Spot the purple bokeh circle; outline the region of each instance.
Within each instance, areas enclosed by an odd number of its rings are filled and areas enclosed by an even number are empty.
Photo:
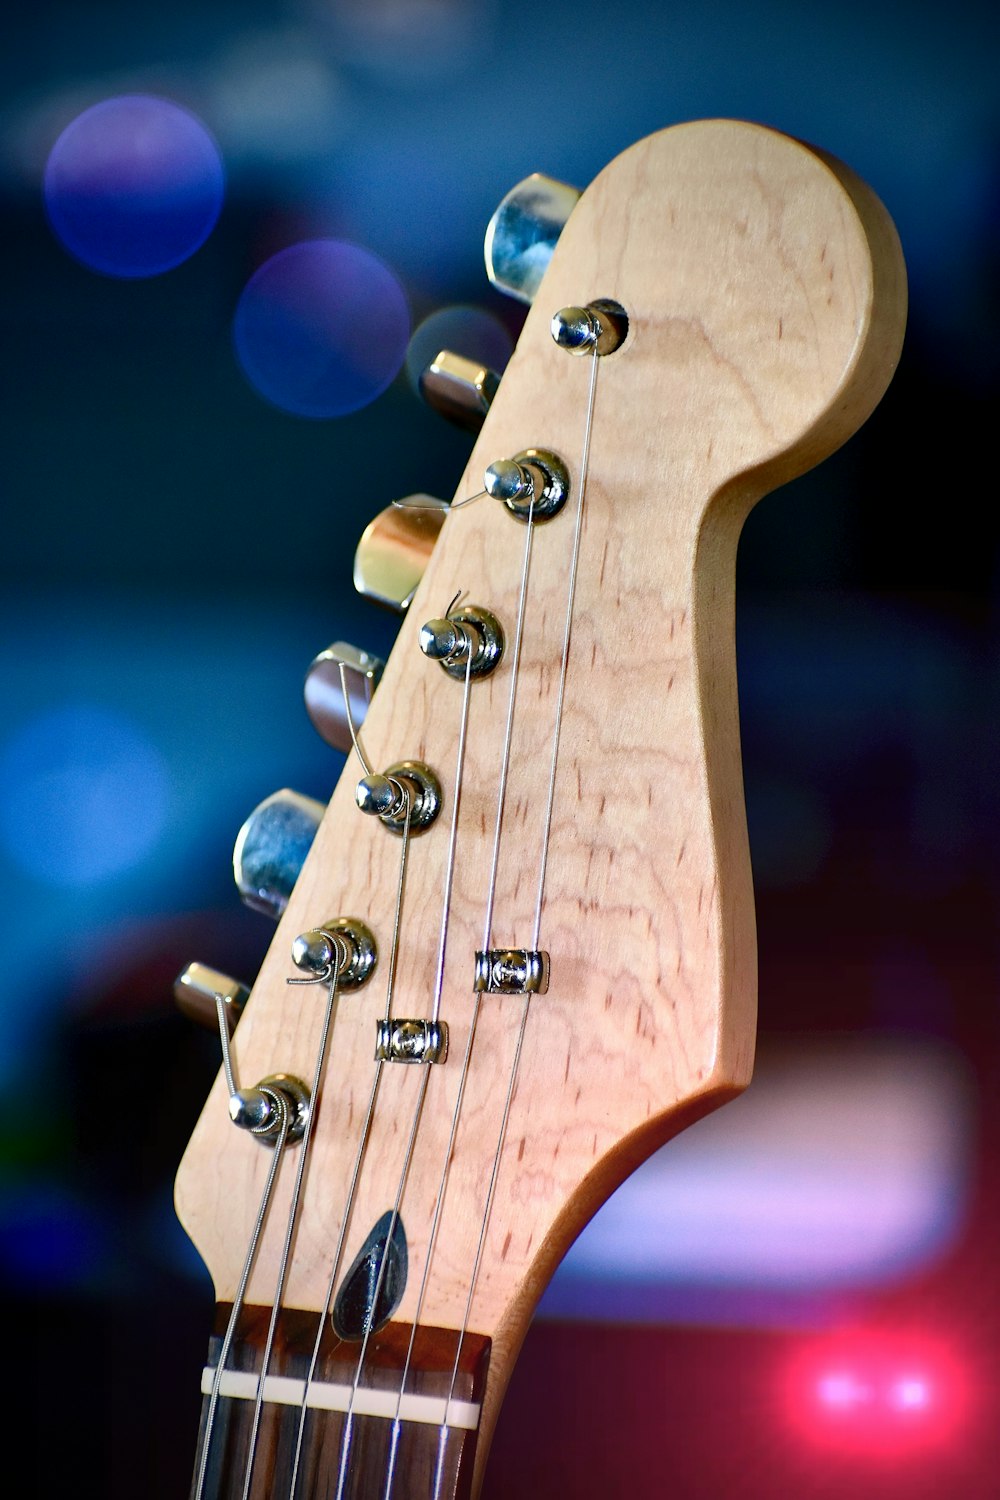
[[[83,112],[66,127],[51,150],[44,175],[44,197],[50,224],[64,247],[87,267],[122,279],[153,276],[181,264],[201,247],[217,222],[223,200],[224,180],[220,152],[206,127],[186,109],[167,100],[145,95],[127,95],[102,101]]]
[[[238,359],[250,383],[266,400],[293,414],[316,419],[347,415],[371,403],[388,387],[403,365],[409,337],[410,319],[406,296],[395,274],[376,256],[358,246],[334,239],[300,242],[276,254],[259,268],[243,291],[234,319],[234,340]]]

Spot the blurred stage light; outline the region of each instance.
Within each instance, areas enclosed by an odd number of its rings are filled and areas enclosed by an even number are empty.
[[[234,339],[238,359],[251,385],[269,402],[293,414],[316,419],[347,415],[371,403],[388,387],[404,363],[410,328],[407,300],[397,277],[380,259],[358,246],[335,240],[313,240],[290,246],[263,264],[244,289],[234,319]]]
[[[32,876],[50,885],[72,888],[86,887],[120,874],[148,856],[164,830],[169,792],[167,770],[159,750],[132,720],[104,708],[87,705],[61,705],[27,722],[0,751],[0,841],[12,861]]]
[[[472,306],[453,306],[440,309],[426,317],[412,334],[406,356],[407,377],[414,391],[418,391],[420,375],[441,351],[445,349],[484,364],[498,373],[502,373],[511,355],[513,344],[511,336],[499,320],[482,309]]]
[[[152,96],[137,94],[108,99],[87,109],[66,127],[51,150],[44,175],[44,197],[50,224],[66,250],[93,270],[121,278],[149,277],[185,262],[204,243],[218,219],[224,192],[223,170],[219,151],[204,124],[176,103]]]
[[[954,1352],[925,1333],[853,1330],[829,1337],[795,1355],[788,1370],[788,1406],[792,1422],[807,1439],[845,1451],[857,1449],[872,1453],[900,1454],[947,1438],[967,1413],[966,1383]]]

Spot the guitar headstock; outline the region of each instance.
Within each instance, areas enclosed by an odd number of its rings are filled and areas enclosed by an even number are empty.
[[[409,840],[395,964],[391,963],[402,844],[400,833],[357,808],[358,758],[347,761],[232,1043],[244,1083],[281,1073],[312,1078],[323,1019],[323,986],[291,987],[294,939],[340,918],[360,918],[374,936],[378,960],[367,983],[338,995],[283,1304],[324,1314],[337,1241],[344,1271],[397,1200],[408,1266],[391,1318],[493,1339],[486,1432],[535,1302],[570,1241],[625,1175],[675,1131],[744,1088],[751,1074],[755,1023],[755,936],[740,768],[733,628],[734,566],[739,527],[753,502],[840,446],[871,412],[892,375],[902,336],[906,288],[897,238],[882,205],[845,167],[802,144],[756,125],[714,120],[670,128],[624,151],[589,187],[567,221],[455,497],[480,493],[488,466],[539,449],[558,455],[570,476],[563,508],[531,524],[493,496],[450,510],[364,722],[363,743],[375,773],[411,761],[432,769],[443,791],[437,818]],[[268,1149],[230,1123],[225,1080],[219,1075],[178,1174],[177,1207],[225,1303],[235,1295],[269,1163]],[[499,666],[470,681],[420,651],[421,626],[446,617],[457,595],[499,619],[505,643]],[[448,1059],[414,1065],[372,1060],[392,972],[392,1016],[445,1023]],[[625,310],[617,348],[576,358],[552,339],[552,315],[602,298]],[[246,1294],[249,1303],[271,1305],[292,1189],[290,1164],[282,1175]],[[356,1183],[351,1189],[377,1067],[382,1076]],[[519,978],[515,959],[475,960],[479,951],[528,953]],[[517,486],[517,477],[498,469],[490,487]]]

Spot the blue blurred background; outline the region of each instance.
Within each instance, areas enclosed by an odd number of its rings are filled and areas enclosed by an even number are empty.
[[[39,1496],[75,1483],[112,1498],[186,1493],[211,1290],[171,1213],[171,1175],[216,1068],[216,1043],[174,1016],[170,982],[189,957],[252,977],[270,936],[265,919],[240,909],[228,871],[234,833],[251,806],[281,784],[324,799],[343,763],[310,729],[299,690],[308,660],[335,638],[387,654],[395,623],[352,592],[351,561],[360,530],[394,495],[453,492],[471,442],[418,403],[413,377],[444,342],[503,364],[523,315],[484,282],[481,234],[502,193],[537,168],[581,186],[640,135],[687,118],[729,114],[776,126],[841,156],[879,192],[899,226],[911,278],[912,314],[899,375],[869,425],[822,469],[760,503],[747,524],[738,566],[738,633],[747,799],[761,936],[760,1088],[644,1168],[576,1247],[529,1339],[501,1423],[486,1495],[647,1495],[984,1496],[994,1492],[998,1390],[997,832],[995,414],[1000,252],[1000,13],[988,4],[668,5],[507,0],[303,0],[139,6],[43,2],[8,19],[0,123],[3,487],[0,779],[2,1156],[0,1243],[27,1422],[52,1430],[46,1379],[68,1363],[79,1377],[67,1444],[34,1446]],[[324,255],[347,269],[352,297],[337,302]]]

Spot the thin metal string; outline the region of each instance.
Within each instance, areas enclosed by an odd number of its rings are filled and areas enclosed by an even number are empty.
[[[517,689],[534,528],[534,498],[529,506],[516,626],[512,651],[511,683],[499,781],[491,867],[484,924],[483,949],[488,950],[490,946],[501,840],[502,825],[508,778]]]
[[[363,1161],[369,1138],[384,1063],[378,1061],[364,1125],[354,1163],[334,1259],[328,1282],[325,1301],[318,1325],[302,1395],[289,1491],[289,1500],[294,1500],[300,1464],[310,1385],[315,1377],[325,1325],[334,1299],[337,1280],[357,1191]],[[403,827],[393,929],[389,958],[384,1016],[389,1020],[398,956],[399,940],[411,828],[412,800],[405,788],[406,808]],[[355,734],[348,706],[347,715],[357,752],[364,765],[365,759]],[[345,705],[347,700],[345,684]]]
[[[394,1236],[412,1159],[430,1075],[430,1066],[423,1068],[409,1136],[371,1303],[371,1315],[367,1321],[355,1372],[341,1439],[340,1457],[336,1500],[343,1500],[350,1450],[356,1396],[372,1331],[389,1255],[389,1247]]]
[[[383,1500],[389,1500],[394,1477],[399,1438],[401,1433],[400,1412],[413,1352],[416,1334],[421,1318],[447,1185],[480,1011],[482,994],[476,993],[474,1009],[460,1076],[458,1095],[453,1113],[449,1138],[439,1185],[428,1243],[428,1248],[396,1403],[390,1446],[389,1463]]]
[[[355,1158],[345,1212],[342,1222],[310,1361],[303,1389],[289,1491],[289,1500],[294,1500],[298,1476],[307,1410],[309,1388],[314,1379],[327,1318],[329,1317],[336,1290],[337,1281],[364,1156],[369,1140],[384,1063],[380,1060],[377,1064],[365,1120]]]
[[[436,1024],[440,1016],[455,864],[460,799],[463,776],[470,701],[471,673],[474,653],[470,645],[467,655],[464,681],[451,822],[444,888],[436,974],[431,1019]]]
[[[580,463],[580,493],[577,508],[570,575],[568,587],[560,672],[552,743],[551,762],[539,873],[536,909],[531,948],[536,951],[539,946],[542,909],[553,813],[558,758],[566,685],[584,511],[584,504],[589,463],[599,357],[595,349],[591,357],[591,369]]]
[[[301,1198],[327,1057],[338,992],[339,966],[334,964],[325,1007],[319,1045],[312,1080],[309,1108],[300,1148],[282,1251],[255,1402],[241,1500],[248,1500],[257,1445],[264,1395],[264,1384],[267,1376],[298,1218]]]
[[[262,1196],[223,1341],[213,1377],[199,1464],[192,1500],[202,1500],[207,1473],[211,1441],[219,1399],[222,1375],[230,1352],[262,1234],[287,1141],[290,1122],[289,1110],[283,1095],[275,1092],[273,1098],[279,1113],[279,1128]]]
[[[481,995],[477,994],[461,1072],[458,1092],[433,1215],[427,1254],[398,1395],[392,1433],[384,1500],[389,1500],[394,1477],[400,1430],[399,1415],[427,1286],[462,1107],[481,1006]],[[508,778],[519,664],[522,644],[534,525],[534,501],[529,506],[516,622],[511,655],[511,681],[501,765],[488,897],[484,946],[488,946],[491,932],[506,786]],[[444,956],[442,950],[435,1000],[439,1005]],[[467,684],[471,663],[471,652],[466,677]],[[460,753],[460,765],[464,756],[464,748]],[[449,902],[451,870],[448,881]]]
[[[549,782],[532,947],[538,949],[553,806],[558,754],[579,559],[597,380],[598,355],[593,353],[581,453],[580,486],[568,589],[559,685],[557,695]],[[524,998],[513,1059],[472,1274],[456,1349],[444,1418],[440,1430],[433,1500],[439,1500],[448,1427],[447,1414],[454,1393],[463,1345],[484,1250],[526,1029],[531,998],[529,993]],[[490,946],[488,934],[483,948]]]

